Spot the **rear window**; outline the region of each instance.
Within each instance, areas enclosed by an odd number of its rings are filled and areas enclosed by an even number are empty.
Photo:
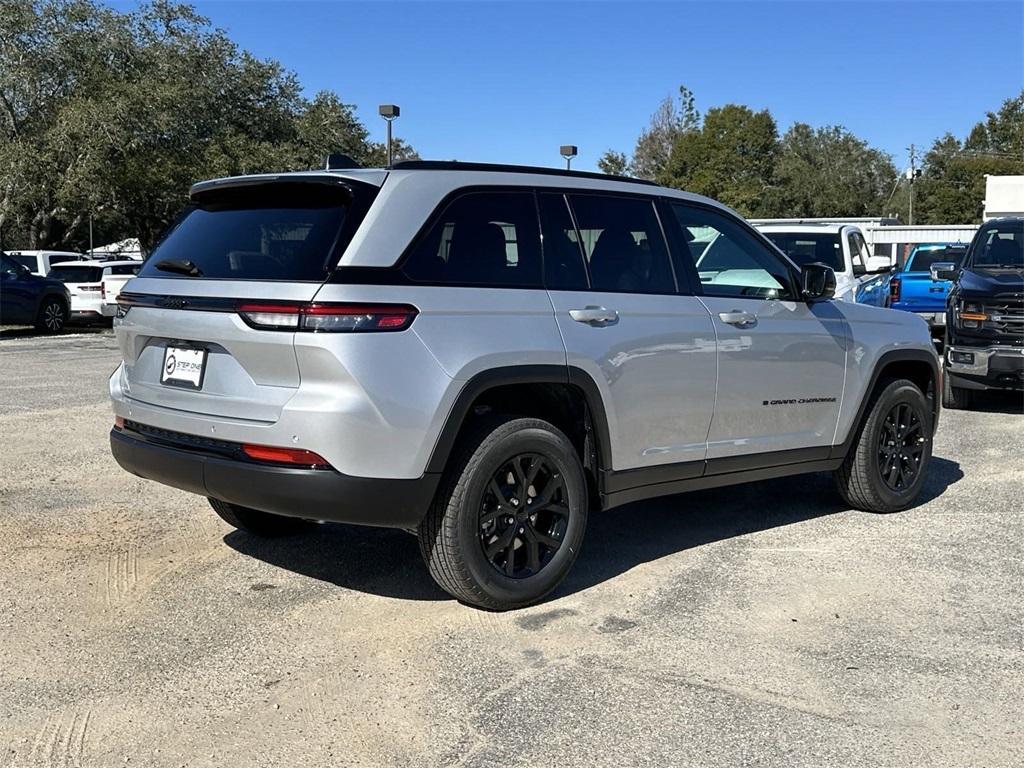
[[[144,277],[290,281],[321,281],[326,279],[372,200],[376,189],[356,181],[346,186],[320,183],[276,183],[212,190],[198,195],[137,273]]]
[[[103,268],[94,266],[84,266],[68,264],[69,265],[58,265],[52,268],[47,276],[66,282],[81,283],[87,283],[100,282],[102,278]]]
[[[26,254],[10,254],[9,257],[19,264],[34,272],[38,269],[38,261],[37,256]]]
[[[918,250],[912,253],[905,270],[909,272],[928,272],[933,264],[943,262],[961,263],[966,249],[962,248],[931,248]]]
[[[140,265],[115,265],[107,268],[110,275],[136,275],[140,269]]]

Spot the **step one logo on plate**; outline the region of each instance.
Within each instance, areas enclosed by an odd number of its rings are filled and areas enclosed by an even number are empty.
[[[168,385],[196,389],[200,389],[202,385],[207,353],[207,349],[168,346],[165,351],[163,369],[161,375],[161,383]]]

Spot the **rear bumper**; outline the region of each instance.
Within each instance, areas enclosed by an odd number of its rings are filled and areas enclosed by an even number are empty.
[[[348,476],[332,470],[300,469],[235,460],[198,451],[162,445],[115,429],[110,432],[111,453],[121,467],[132,474],[192,493],[267,512],[291,517],[406,529],[415,528],[423,518],[433,497],[440,475],[428,474],[414,480],[397,480]]]

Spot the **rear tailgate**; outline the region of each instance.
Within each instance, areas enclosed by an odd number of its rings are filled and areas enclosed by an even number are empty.
[[[265,183],[218,187],[193,197],[193,205],[121,293],[117,335],[124,361],[123,386],[128,399],[194,414],[273,424],[300,383],[292,330],[257,330],[244,320],[238,309],[246,305],[311,302],[353,232],[368,204],[357,197],[375,194],[367,185],[336,179],[305,184],[272,180]],[[193,358],[189,350],[200,350],[203,368],[197,384],[166,380],[165,370],[174,370],[176,358]]]
[[[897,275],[901,282],[900,287],[900,298],[897,307],[906,311],[921,312],[944,312],[946,304],[946,298],[951,284],[947,281],[933,281],[929,272],[905,272]]]

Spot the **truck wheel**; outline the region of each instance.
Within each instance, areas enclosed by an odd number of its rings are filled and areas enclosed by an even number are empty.
[[[253,509],[240,506],[209,497],[208,502],[219,517],[233,527],[259,537],[270,538],[288,535],[299,531],[307,524],[303,519],[271,514]]]
[[[69,312],[67,305],[60,297],[49,296],[44,298],[39,308],[35,323],[36,330],[42,333],[53,334],[63,331],[67,323]]]
[[[467,603],[497,611],[522,607],[540,601],[560,583],[577,557],[586,526],[588,495],[581,462],[570,440],[552,424],[538,419],[503,416],[484,422],[462,441],[444,476],[440,490],[418,531],[421,552],[432,577],[446,592]]]
[[[969,408],[973,401],[974,391],[966,388],[954,387],[951,382],[950,378],[948,374],[943,376],[943,382],[942,403],[943,407],[952,410]]]
[[[932,451],[932,411],[922,391],[909,380],[899,379],[887,384],[876,394],[848,455],[834,475],[838,491],[847,504],[858,509],[875,512],[894,512],[910,506],[920,492]]]

